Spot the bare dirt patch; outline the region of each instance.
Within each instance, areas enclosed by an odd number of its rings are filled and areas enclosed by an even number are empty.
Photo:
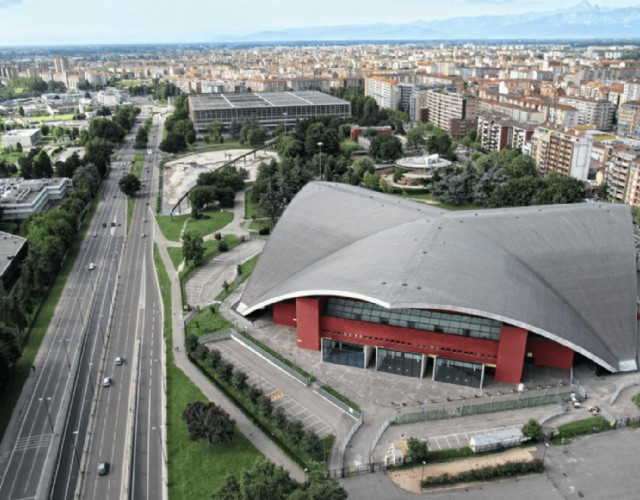
[[[170,208],[190,189],[194,186],[200,173],[212,171],[219,168],[231,159],[238,157],[251,150],[233,149],[200,153],[183,157],[166,163],[164,167],[164,181],[162,205],[163,209]],[[268,162],[272,159],[277,159],[277,153],[263,150],[240,160],[236,163],[237,167],[246,169],[249,173],[249,180],[255,180],[258,166],[263,162]]]
[[[432,464],[424,467],[424,478],[431,476],[439,476],[447,473],[453,475],[466,471],[487,466],[499,465],[508,462],[532,461],[534,458],[535,447],[520,448],[496,454],[488,455],[445,463]],[[417,493],[421,493],[420,484],[423,473],[422,467],[414,467],[416,468],[406,470],[389,472],[388,475],[396,485],[405,490],[410,492]]]

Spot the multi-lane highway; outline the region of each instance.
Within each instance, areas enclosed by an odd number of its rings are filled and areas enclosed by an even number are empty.
[[[120,174],[132,164],[134,131],[126,138],[110,176],[105,180],[101,194],[103,199],[96,212],[35,363],[35,370],[26,385],[0,448],[0,498],[72,498],[76,492],[87,498],[160,498],[164,491],[162,487],[164,448],[162,442],[163,433],[162,336],[158,290],[153,270],[151,238],[141,237],[151,225],[141,220],[150,216],[148,203],[157,186],[150,183],[137,203],[130,231],[126,235],[126,202],[117,185]],[[152,154],[147,155],[142,177],[150,178],[156,170],[158,135],[156,118],[151,135],[153,140]],[[99,478],[96,471],[99,460],[112,464],[110,475]],[[107,375],[113,379],[112,387],[102,387],[102,381]],[[126,359],[121,366],[114,365],[117,355]]]
[[[113,378],[110,387],[100,387],[89,432],[90,440],[87,450],[84,480],[79,489],[82,499],[161,498],[163,494],[164,420],[163,347],[161,305],[153,264],[151,224],[147,222],[152,215],[149,210],[155,193],[158,134],[155,125],[151,133],[151,154],[147,155],[142,173],[143,187],[137,200],[119,271],[120,281],[110,333],[109,348],[105,357],[103,375]],[[99,476],[96,465],[101,462],[109,462],[111,471],[105,476]],[[125,361],[120,367],[115,364],[115,357],[122,357]]]

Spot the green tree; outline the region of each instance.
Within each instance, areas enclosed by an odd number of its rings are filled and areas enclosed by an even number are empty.
[[[402,144],[398,138],[391,134],[386,133],[378,135],[372,139],[369,152],[377,159],[385,161],[394,161],[402,156]]]
[[[203,238],[195,231],[191,230],[187,230],[183,232],[182,240],[183,244],[183,254],[185,262],[192,261],[196,267],[202,263],[204,256],[204,249]]]
[[[453,152],[453,145],[451,137],[443,130],[436,127],[432,130],[431,134],[427,140],[426,145],[427,149],[430,154],[438,154],[444,158],[455,159],[455,155]]]
[[[598,186],[597,191],[596,190],[598,199],[606,201],[608,200],[608,185],[606,181],[602,181]]]
[[[542,438],[543,434],[543,429],[536,419],[530,419],[522,426],[522,432],[524,436],[530,438],[535,442]]]
[[[118,184],[120,189],[126,196],[130,197],[135,195],[141,188],[141,183],[137,176],[133,174],[126,174],[119,179]]]
[[[32,166],[32,174],[34,178],[51,178],[53,175],[53,168],[50,159],[48,155],[45,150],[41,150],[33,157]]]
[[[428,444],[426,440],[420,440],[411,436],[407,441],[407,451],[406,460],[412,463],[420,463],[427,460],[428,456]]]
[[[144,127],[140,127],[137,132],[136,135],[134,147],[137,149],[142,149],[146,148],[148,141],[148,135],[147,131]]]
[[[113,143],[107,139],[97,137],[89,140],[85,145],[85,161],[92,163],[96,166],[101,176],[104,176],[111,161],[111,155],[113,152]]]
[[[197,401],[187,405],[182,415],[182,419],[187,424],[190,440],[206,439],[210,444],[230,442],[233,439],[235,422],[226,411],[212,402],[204,403],[206,402]]]
[[[415,148],[426,145],[426,140],[424,136],[424,131],[423,127],[416,126],[410,130],[407,134],[407,141],[409,145]]]

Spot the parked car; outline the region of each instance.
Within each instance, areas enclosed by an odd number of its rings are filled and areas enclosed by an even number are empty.
[[[600,413],[600,409],[598,406],[594,405],[594,406],[589,407],[589,411],[592,415],[596,415]]]

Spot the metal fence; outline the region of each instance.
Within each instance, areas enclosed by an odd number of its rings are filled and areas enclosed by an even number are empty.
[[[311,388],[322,397],[333,403],[347,413],[353,416],[357,419],[361,419],[362,417],[361,412],[352,407],[332,394],[321,387],[316,381],[311,384]]]
[[[517,399],[513,399],[513,396],[507,395],[502,399],[497,396],[492,396],[490,401],[483,403],[469,404],[464,400],[462,404],[456,403],[443,403],[439,408],[425,409],[421,412],[400,414],[395,417],[394,424],[403,424],[446,419],[462,416],[464,416],[526,408],[561,402],[569,398],[569,392],[558,394],[546,394],[530,397],[522,397],[519,395]]]
[[[231,329],[231,337],[236,341],[242,344],[246,347],[254,351],[259,355],[289,374],[308,387],[311,383],[311,380],[286,364],[247,338],[241,335],[235,330]]]
[[[340,443],[339,452],[342,466],[344,463],[344,456],[347,446],[350,442],[352,438],[360,427],[362,426],[363,422],[361,415],[357,420],[351,427],[345,438],[341,444]]]
[[[371,461],[373,457],[373,453],[379,441],[384,433],[392,423],[392,419],[386,419],[380,427],[373,440],[370,447],[369,454],[369,460]]]
[[[327,471],[327,477],[334,479],[353,477],[387,470],[387,465],[383,462],[377,462],[373,463],[368,463],[340,468],[341,469],[331,469]]]
[[[626,389],[639,384],[640,380],[638,379],[634,380],[628,381],[619,385],[614,392],[611,397],[610,404],[613,405],[619,396],[621,392],[625,390]]]

